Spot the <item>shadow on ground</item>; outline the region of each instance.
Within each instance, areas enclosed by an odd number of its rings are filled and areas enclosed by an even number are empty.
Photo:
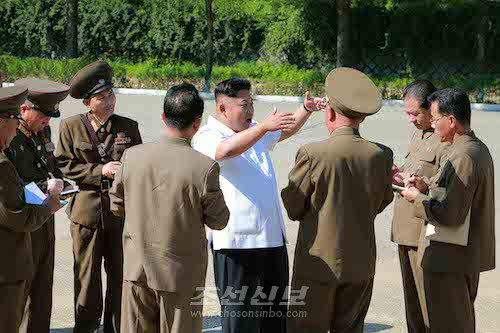
[[[203,332],[218,333],[222,333],[221,326],[221,320],[220,316],[206,316],[203,320]],[[382,332],[393,327],[385,324],[366,323],[364,333],[371,333]],[[72,333],[73,329],[71,328],[58,328],[54,329],[50,329],[50,333]]]

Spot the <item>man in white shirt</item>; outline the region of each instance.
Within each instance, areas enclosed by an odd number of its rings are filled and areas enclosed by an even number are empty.
[[[215,89],[217,115],[209,117],[207,125],[203,126],[193,140],[193,148],[219,162],[221,168],[220,185],[230,212],[230,218],[226,229],[218,231],[209,231],[208,236],[213,248],[215,280],[221,305],[222,327],[224,333],[286,332],[287,288],[289,280],[288,258],[285,243],[286,236],[284,221],[282,216],[273,164],[269,153],[277,143],[286,139],[298,132],[313,112],[321,109],[321,98],[311,98],[307,92],[304,104],[294,113],[279,113],[275,110],[261,124],[253,121],[254,110],[250,82],[245,79],[235,78],[220,82]]]

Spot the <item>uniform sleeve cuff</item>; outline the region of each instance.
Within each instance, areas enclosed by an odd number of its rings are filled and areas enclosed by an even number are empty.
[[[98,165],[93,169],[92,176],[92,181],[95,182],[93,185],[100,186],[102,182],[103,178],[102,172],[103,166],[104,165]]]
[[[426,176],[422,177],[422,181],[429,187],[431,183],[431,179],[428,177],[424,177]]]
[[[427,215],[426,208],[423,201],[427,201],[431,199],[427,195],[420,193],[422,194],[417,195],[417,196],[414,203],[415,217],[428,221],[429,219]]]

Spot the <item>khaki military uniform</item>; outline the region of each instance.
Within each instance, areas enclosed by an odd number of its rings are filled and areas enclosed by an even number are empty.
[[[207,266],[207,241],[205,235],[205,225],[213,229],[222,229],[227,225],[229,213],[219,186],[219,167],[216,162],[192,149],[187,140],[178,138],[163,138],[162,142],[137,146],[127,151],[122,158],[122,169],[117,175],[110,194],[112,211],[119,216],[125,216],[124,249],[124,283],[122,305],[122,332],[136,333],[140,332],[191,333],[202,331],[202,298]]]
[[[33,278],[34,272],[31,237],[31,232],[43,226],[52,215],[48,206],[26,204],[23,183],[14,166],[1,150],[0,155],[0,292],[0,321],[3,333],[17,333],[22,320],[25,291],[25,284]],[[13,87],[0,89],[0,117],[11,119],[19,117],[19,106],[25,101],[27,94],[27,88]]]
[[[32,251],[31,232],[41,228],[52,215],[47,207],[43,206],[29,205],[24,202],[24,196],[23,183],[14,167],[2,151],[0,155],[0,199],[1,203],[0,212],[0,263],[0,295],[2,295],[0,303],[0,321],[2,325],[2,332],[8,332],[17,333],[23,315],[24,303],[27,282],[31,281],[35,275]]]
[[[419,240],[425,221],[414,216],[414,206],[397,193],[395,197],[394,215],[392,225],[391,240],[398,244],[398,248],[404,291],[405,304],[408,332],[413,333],[424,332],[429,327],[425,299],[423,275],[421,267],[417,264],[417,253]],[[423,177],[428,182],[438,172],[440,163],[446,162],[449,145],[441,142],[440,138],[432,128],[426,131],[418,130],[413,135],[408,153],[406,156],[404,165],[400,168],[401,171]]]
[[[389,148],[362,138],[357,128],[340,127],[335,129],[327,140],[302,146],[297,153],[296,163],[289,176],[289,186],[282,191],[282,198],[290,219],[300,221],[295,257],[289,308],[293,311],[306,311],[307,316],[289,317],[288,332],[313,333],[331,332],[342,333],[363,333],[364,321],[371,298],[376,259],[376,248],[374,228],[375,217],[394,199],[391,184],[391,169],[393,162],[393,153]],[[351,68],[337,68],[330,72],[326,79],[325,87],[328,104],[327,111],[330,116],[362,119],[379,111],[382,105],[382,98],[379,90],[365,74]]]
[[[422,232],[419,243],[418,256],[423,272],[426,299],[429,318],[430,332],[447,332],[468,333],[475,332],[474,302],[477,294],[480,272],[495,269],[495,216],[494,171],[493,161],[489,150],[473,133],[469,132],[457,138],[450,147],[448,158],[431,182],[430,191],[440,188],[445,190],[445,197],[440,200],[435,200],[424,194],[419,194],[415,201],[415,216],[435,225],[456,226],[463,225],[470,210],[470,226],[467,246],[456,245],[437,241],[429,241],[424,238],[426,233]]]
[[[111,214],[108,190],[113,182],[102,175],[103,165],[111,161],[119,161],[126,148],[142,143],[137,122],[121,116],[113,115],[101,126],[90,113],[83,115],[88,118],[106,154],[102,158],[92,142],[91,137],[80,115],[74,116],[63,120],[60,125],[60,132],[56,155],[61,170],[65,177],[76,182],[80,189],[67,206],[67,214],[71,222],[71,233],[73,241],[74,264],[75,314],[75,332],[93,332],[99,327],[103,303],[101,273],[101,266],[103,258],[107,277],[104,317],[104,332],[119,332],[123,266],[122,239],[123,219]]]
[[[50,323],[52,304],[52,293],[54,262],[55,241],[54,216],[51,216],[41,228],[31,233],[33,258],[35,273],[32,280],[27,282],[26,297],[28,303],[26,307],[21,332],[47,332],[50,328]],[[25,185],[34,181],[45,193],[47,184],[46,180],[50,177],[49,172],[57,178],[62,179],[62,175],[58,167],[53,154],[55,147],[51,140],[51,134],[50,127],[46,127],[39,135],[32,134],[21,123],[17,135],[11,143],[7,155],[14,165]]]
[[[54,215],[42,227],[31,233],[34,268],[35,273],[32,280],[27,282],[25,295],[26,305],[20,332],[48,332],[50,328],[50,323],[52,304],[52,293],[54,262],[55,234],[54,229]],[[25,122],[21,121],[16,136],[11,143],[9,148],[6,152],[25,184],[34,182],[46,193],[47,179],[53,177],[62,179],[62,174],[57,167],[57,162],[53,154],[55,147],[51,140],[51,131],[49,125],[36,134],[30,132]],[[68,96],[69,86],[53,81],[28,78],[17,80],[14,85],[28,88],[28,94],[25,106],[30,108],[29,112],[37,112],[49,117],[60,117],[59,103]]]
[[[289,332],[352,332],[362,332],[364,320],[370,302],[375,271],[376,251],[374,228],[374,219],[393,199],[390,170],[392,165],[392,152],[389,148],[367,141],[360,136],[357,129],[345,127],[336,129],[327,141],[302,146],[297,155],[296,164],[289,175],[290,183],[282,192],[283,202],[290,218],[301,222],[296,246],[292,285],[292,290],[296,291],[308,289],[303,305],[290,301],[290,311],[307,311],[307,318],[289,318]]]

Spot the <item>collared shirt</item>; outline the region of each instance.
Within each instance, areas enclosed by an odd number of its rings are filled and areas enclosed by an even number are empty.
[[[209,241],[213,241],[213,250],[230,249],[269,248],[282,246],[286,233],[279,198],[276,179],[270,153],[278,141],[281,135],[281,131],[267,132],[256,144],[239,156],[218,162],[221,168],[220,179],[220,184],[225,200],[230,212],[230,217],[227,227],[220,231],[207,231],[207,237]],[[193,139],[193,148],[215,160],[216,149],[219,144],[236,133],[213,117],[209,117],[207,124],[201,128]],[[250,126],[255,126],[257,122],[252,122]]]

